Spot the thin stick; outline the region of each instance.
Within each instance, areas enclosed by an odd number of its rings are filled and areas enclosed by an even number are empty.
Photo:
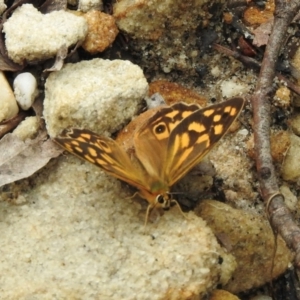
[[[269,39],[264,56],[255,92],[252,96],[252,102],[254,122],[254,135],[256,158],[256,165],[260,184],[261,194],[265,202],[268,203],[267,212],[271,224],[274,231],[279,233],[283,238],[289,247],[293,249],[296,253],[295,262],[297,267],[300,267],[300,230],[294,221],[289,211],[285,205],[283,197],[279,192],[273,163],[270,150],[270,101],[272,94],[272,90],[273,80],[275,76],[275,66],[278,56],[280,50],[290,21],[294,18],[300,7],[300,0],[284,1],[286,0],[275,0],[276,5],[274,22],[272,32]]]

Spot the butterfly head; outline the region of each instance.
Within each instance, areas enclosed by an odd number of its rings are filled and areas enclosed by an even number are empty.
[[[145,195],[145,191],[143,191],[143,195],[139,195],[146,199],[149,203],[146,214],[145,223],[145,227],[147,223],[149,216],[153,210],[154,209],[158,209],[169,210],[172,202],[173,200],[171,195],[169,192],[165,192],[157,194],[151,194],[147,192],[146,191],[147,195]]]
[[[148,201],[150,209],[158,209],[162,208],[163,210],[167,210],[171,207],[171,203],[175,200],[172,199],[172,195],[168,190],[168,188],[160,183],[154,183],[156,184],[152,185],[151,192],[150,189],[141,189],[138,193],[140,197],[145,199]]]
[[[173,199],[172,198],[171,194],[169,192],[165,192],[167,193],[159,194],[157,195],[155,199],[153,207],[158,208],[162,208],[164,210],[169,210]]]
[[[145,198],[145,195],[143,195],[144,198],[148,200],[149,204],[147,209],[145,221],[145,226],[146,226],[149,216],[151,213],[153,209],[158,209],[169,210],[171,206],[176,205],[178,208],[181,214],[186,218],[185,214],[182,211],[180,206],[176,200],[175,200],[170,192],[161,192],[163,193],[156,194],[156,196],[152,194],[152,198]],[[150,195],[151,194],[147,195],[150,196]]]

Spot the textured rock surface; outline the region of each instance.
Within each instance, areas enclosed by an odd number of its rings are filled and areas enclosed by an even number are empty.
[[[196,44],[197,39],[196,30],[199,25],[207,21],[211,15],[204,7],[210,2],[206,0],[194,0],[190,1],[172,0],[163,1],[159,0],[148,1],[144,0],[124,0],[114,3],[113,15],[120,30],[125,32],[134,39],[129,43],[138,53],[142,53],[140,58],[143,67],[160,68],[167,74],[174,69],[185,70],[192,68],[194,73],[198,60],[199,50]],[[189,43],[189,47],[185,46]]]
[[[51,172],[37,178],[37,186],[27,193],[23,193],[23,205],[15,206],[5,202],[0,203],[1,209],[1,269],[7,275],[0,278],[0,290],[2,299],[23,299],[33,297],[46,300],[45,295],[54,295],[59,299],[179,299],[190,299],[203,294],[218,283],[224,284],[229,278],[235,266],[232,256],[224,253],[212,233],[203,220],[190,213],[187,221],[175,208],[166,213],[155,223],[149,223],[144,231],[144,222],[145,212],[137,202],[125,198],[131,194],[123,192],[127,189],[116,180],[106,176],[98,168],[71,156],[61,158]]]
[[[125,121],[129,119],[136,113],[138,104],[147,93],[148,85],[141,69],[137,66],[128,61],[116,60],[112,61],[99,59],[95,59],[90,61],[85,61],[75,64],[67,64],[60,72],[52,73],[48,78],[46,84],[46,90],[44,106],[44,116],[46,120],[48,131],[51,137],[57,135],[61,130],[70,126],[75,127],[87,128],[101,134],[116,131]]]
[[[40,123],[40,118],[36,116],[30,116],[32,117],[28,117],[18,125],[18,126],[13,132],[14,135],[18,136],[21,140],[25,141],[27,138],[31,138],[35,136],[37,133],[39,129]]]
[[[102,52],[112,44],[116,37],[119,31],[112,16],[101,12],[93,10],[83,15],[86,20],[88,24],[88,33],[82,46],[85,50],[89,52],[94,54],[98,52]]]
[[[78,41],[83,40],[87,32],[87,25],[85,19],[64,11],[55,11],[45,15],[40,12],[30,4],[25,4],[15,10],[11,17],[4,23],[3,30],[5,34],[5,45],[6,45],[9,57],[16,63],[22,63],[24,59],[29,61],[38,60],[43,60],[55,56],[61,47],[75,45]]]
[[[237,261],[238,266],[231,280],[225,287],[226,290],[236,293],[260,286],[271,280],[271,273],[275,279],[288,268],[293,258],[291,253],[282,239],[278,236],[278,242],[273,271],[271,272],[273,256],[274,242],[274,235],[269,225],[267,220],[258,215],[233,208],[223,203],[215,201],[208,200],[202,202],[198,208],[198,212],[201,217],[205,219],[214,232],[228,249],[229,253],[233,254]]]
[[[138,0],[123,0],[115,3],[114,8],[114,15],[117,21],[119,28],[138,38],[158,39],[162,35],[171,28],[180,30],[189,27],[191,28],[195,26],[195,20],[203,13],[201,10],[201,6],[207,2],[206,0],[195,0],[187,2],[183,2],[179,0],[172,0],[164,1],[156,0],[152,1]]]

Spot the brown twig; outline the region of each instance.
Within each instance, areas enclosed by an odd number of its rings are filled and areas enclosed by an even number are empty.
[[[213,48],[219,52],[226,54],[228,56],[234,57],[234,58],[242,63],[248,68],[250,68],[256,71],[259,71],[261,67],[261,63],[253,58],[248,56],[245,56],[236,51],[234,51],[221,45],[214,43]],[[300,95],[300,87],[296,85],[290,80],[278,72],[276,72],[276,77],[277,75],[278,79],[286,83],[286,86],[299,95]]]
[[[275,66],[280,49],[289,24],[300,8],[300,0],[294,0],[290,1],[282,0],[275,0],[276,6],[272,31],[266,48],[255,92],[252,96],[252,100],[254,124],[254,135],[256,158],[256,164],[262,197],[267,205],[267,212],[273,229],[281,235],[289,247],[293,249],[296,253],[295,263],[297,267],[300,267],[300,230],[294,221],[289,211],[285,206],[283,197],[279,192],[273,163],[270,151],[270,101],[272,94],[272,86],[275,75]]]

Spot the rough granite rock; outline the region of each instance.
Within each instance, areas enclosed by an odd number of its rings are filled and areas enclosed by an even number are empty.
[[[219,283],[223,285],[228,281],[236,264],[231,255],[223,252],[212,232],[201,218],[189,213],[186,220],[175,207],[167,212],[154,223],[149,223],[144,230],[145,213],[138,202],[127,198],[133,192],[128,193],[126,186],[106,175],[98,168],[70,155],[58,160],[55,167],[36,178],[36,186],[23,195],[23,205],[16,206],[6,202],[0,202],[1,226],[2,237],[0,242],[1,254],[0,261],[4,275],[0,280],[0,290],[2,299],[53,299],[53,295],[58,299],[115,299],[171,300],[198,299]]]
[[[95,59],[90,61],[85,61],[75,64],[66,64],[61,71],[50,74],[45,85],[46,86],[44,106],[44,115],[50,136],[55,136],[68,126],[86,128],[92,130],[100,134],[106,134],[120,129],[120,125],[130,118],[136,113],[138,105],[147,93],[148,89],[148,85],[141,69],[137,66],[128,61],[116,60],[112,61],[100,59]]]
[[[245,153],[244,148],[245,142],[248,137],[248,131],[244,135],[244,129],[242,129],[233,134],[228,133],[208,154],[207,157],[213,164],[217,174],[222,178],[223,185],[222,190],[225,194],[226,200],[233,203],[238,207],[240,207],[246,210],[253,205],[253,201],[257,198],[258,192],[253,190],[252,181],[253,183],[253,176],[251,169],[253,162]]]
[[[278,236],[276,254],[274,260],[274,267],[272,271],[273,262],[274,234],[267,220],[259,215],[230,207],[229,205],[220,202],[209,200],[201,202],[196,212],[204,219],[227,248],[229,253],[233,254],[237,261],[238,266],[228,284],[223,287],[233,293],[237,293],[260,286],[284,273],[293,260],[293,256],[280,236]]]
[[[84,39],[87,33],[88,27],[85,19],[65,11],[54,11],[48,14],[42,15],[32,4],[24,4],[13,12],[12,16],[3,24],[3,31],[5,34],[5,44],[8,52],[8,56],[16,63],[21,63],[25,60],[29,61],[40,60],[44,60],[55,56],[61,47],[69,47]]]

